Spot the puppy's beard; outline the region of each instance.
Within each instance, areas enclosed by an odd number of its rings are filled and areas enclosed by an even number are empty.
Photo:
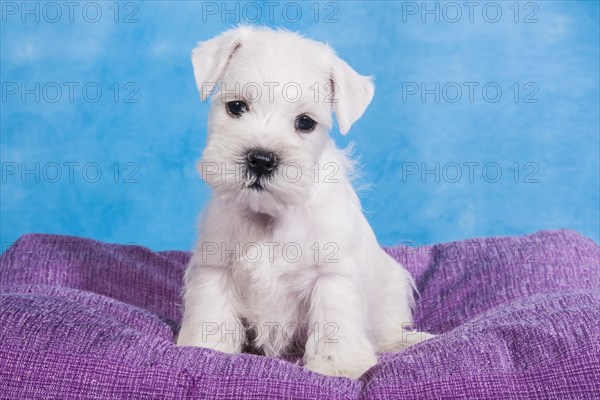
[[[214,191],[221,200],[258,213],[274,215],[287,207],[300,204],[306,201],[310,196],[314,178],[309,155],[297,149],[275,150],[280,161],[273,173],[267,176],[258,177],[248,170],[242,155],[249,150],[245,148],[235,153],[234,149],[228,149],[228,154],[225,158],[222,151],[216,151],[210,145],[205,151],[202,159],[198,164],[198,170],[203,179]]]

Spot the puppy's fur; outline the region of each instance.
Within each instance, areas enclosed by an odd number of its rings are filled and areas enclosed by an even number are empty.
[[[203,213],[198,244],[185,275],[184,314],[177,345],[202,347],[238,354],[247,344],[270,357],[303,350],[305,367],[324,374],[357,378],[377,362],[376,352],[397,351],[427,338],[427,334],[412,331],[413,281],[409,273],[382,250],[362,212],[360,202],[351,184],[352,165],[345,151],[338,149],[329,135],[334,111],[341,134],[346,134],[371,101],[374,91],[372,79],[358,74],[326,45],[283,30],[242,26],[200,44],[193,52],[192,58],[196,82],[204,100],[214,88],[208,127],[208,142],[198,167],[203,179],[214,189],[213,197]],[[247,156],[255,148],[276,155],[277,167],[269,177],[260,177],[248,171]],[[298,115],[307,115],[318,123],[312,132],[300,132],[295,125]],[[247,111],[239,116],[232,115],[226,103],[235,100],[247,103]]]

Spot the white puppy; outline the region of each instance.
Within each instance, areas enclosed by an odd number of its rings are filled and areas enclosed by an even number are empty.
[[[215,191],[202,216],[199,240],[185,276],[184,315],[177,345],[204,347],[230,353],[238,353],[249,346],[269,356],[276,356],[303,351],[306,368],[323,374],[358,377],[377,362],[376,353],[400,350],[429,336],[412,330],[413,282],[410,274],[381,249],[371,228],[363,215],[360,202],[351,184],[352,165],[345,151],[339,150],[329,136],[332,125],[331,114],[335,112],[340,132],[345,134],[366,109],[374,93],[373,79],[358,74],[326,45],[283,30],[242,26],[200,44],[192,53],[195,78],[203,99],[213,95],[208,127],[207,145],[198,167],[203,178]]]

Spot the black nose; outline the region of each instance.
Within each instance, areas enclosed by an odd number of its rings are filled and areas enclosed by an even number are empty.
[[[258,176],[267,175],[273,172],[277,165],[277,159],[276,155],[272,152],[261,150],[251,150],[247,155],[247,163],[249,170]]]

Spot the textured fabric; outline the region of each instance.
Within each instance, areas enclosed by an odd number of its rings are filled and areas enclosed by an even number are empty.
[[[85,239],[51,235],[25,235],[2,255],[0,263],[0,398],[17,399],[55,398],[60,399],[184,399],[191,398],[228,399],[232,398],[277,399],[281,398],[324,399],[514,398],[527,399],[599,398],[600,383],[600,248],[592,241],[570,231],[546,231],[524,237],[479,239],[417,248],[402,246],[386,249],[415,276],[419,293],[415,316],[416,326],[440,336],[400,353],[382,354],[380,362],[359,380],[328,377],[312,373],[291,362],[247,354],[229,355],[201,348],[178,348],[172,343],[181,317],[180,296],[183,273],[190,253],[174,251],[156,253],[142,247],[107,244]]]

